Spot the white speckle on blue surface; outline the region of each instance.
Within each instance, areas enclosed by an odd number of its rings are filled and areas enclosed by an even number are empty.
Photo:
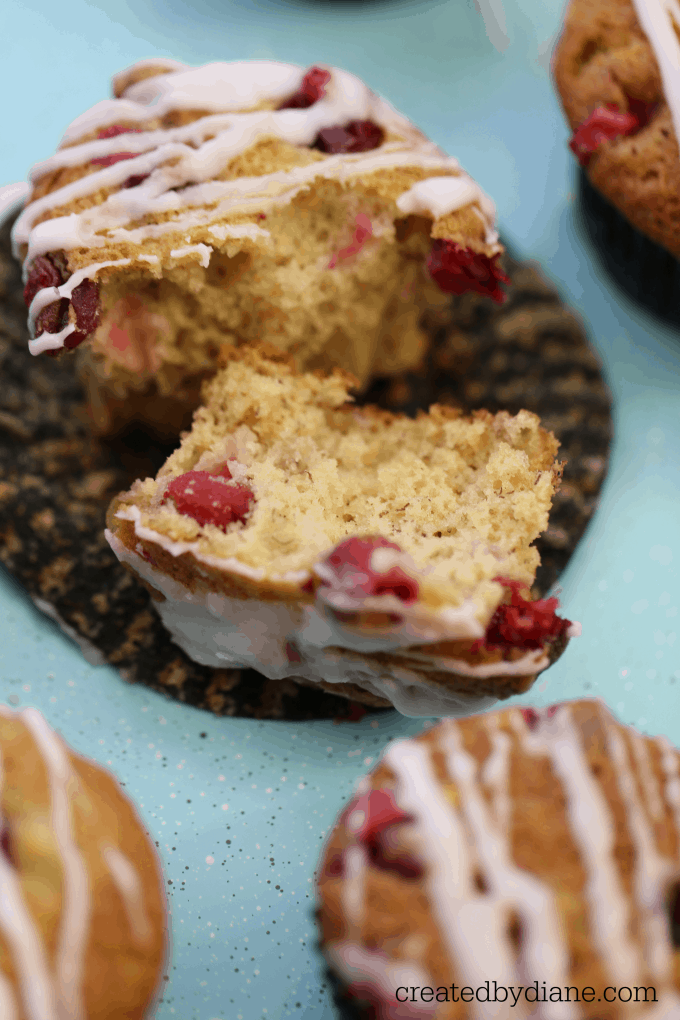
[[[654,545],[650,550],[649,555],[652,560],[658,562],[664,567],[669,566],[673,559],[673,551],[669,546],[661,545]]]
[[[631,608],[631,612],[637,615],[642,614],[648,607],[649,604],[647,599],[641,599],[632,604]]]

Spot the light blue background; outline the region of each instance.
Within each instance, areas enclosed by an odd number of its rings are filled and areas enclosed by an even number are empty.
[[[463,0],[422,4],[305,6],[250,0],[105,0],[89,5],[82,0],[5,2],[0,13],[0,33],[5,40],[2,65],[3,123],[0,184],[22,179],[33,162],[52,153],[67,122],[107,94],[110,74],[139,58],[164,53],[194,64],[217,59],[269,58],[337,64],[357,73],[417,122],[473,174],[497,202],[503,234],[522,256],[537,259],[588,323],[615,398],[615,442],[600,509],[560,583],[565,615],[583,622],[583,634],[523,701],[545,703],[586,694],[603,696],[624,721],[680,742],[678,609],[680,416],[680,336],[631,307],[608,284],[574,232],[573,212],[574,170],[566,148],[567,133],[549,82],[546,62],[561,15],[557,0],[505,0],[509,45],[503,54],[490,45],[477,9]],[[330,1020],[332,1013],[314,949],[313,871],[325,834],[358,777],[392,737],[418,732],[423,724],[390,714],[355,724],[285,724],[216,718],[123,683],[109,667],[92,668],[6,575],[0,575],[0,697],[17,706],[36,705],[78,750],[113,768],[137,802],[162,851],[171,899],[174,949],[159,1020],[275,1020],[288,1016]]]

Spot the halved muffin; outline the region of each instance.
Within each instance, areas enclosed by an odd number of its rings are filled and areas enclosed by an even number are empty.
[[[454,409],[436,406],[414,419],[368,407],[354,407],[348,391],[356,381],[344,374],[300,373],[286,356],[267,348],[229,350],[226,365],[208,385],[192,429],[155,478],[142,480],[115,499],[108,513],[108,539],[116,554],[152,589],[160,615],[175,640],[194,660],[210,666],[248,665],[273,678],[300,677],[374,704],[391,704],[410,715],[458,714],[526,689],[562,650],[574,629],[556,615],[557,599],[531,601],[529,593],[540,558],[532,543],[546,526],[551,500],[561,473],[554,436],[542,430],[536,415],[479,412],[467,419]]]

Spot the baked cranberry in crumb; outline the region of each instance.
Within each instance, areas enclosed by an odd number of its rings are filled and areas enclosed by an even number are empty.
[[[39,255],[33,262],[24,290],[24,301],[28,308],[38,292],[44,288],[58,287],[64,282],[61,274],[48,257]],[[36,337],[44,333],[59,333],[67,323],[68,299],[59,299],[46,306],[36,318],[34,332]]]
[[[254,494],[246,486],[239,484],[227,485],[219,477],[206,471],[193,470],[185,473],[173,479],[168,486],[164,500],[172,498],[179,513],[189,516],[201,526],[210,523],[224,530],[230,524],[236,521],[244,522],[254,500]],[[228,468],[223,471],[222,478],[231,478]]]
[[[330,877],[338,877],[343,874],[343,870],[342,854],[335,852],[328,860],[326,866],[326,874]]]
[[[353,598],[393,594],[406,604],[417,600],[419,587],[417,580],[411,577],[399,566],[393,566],[383,572],[376,571],[371,565],[373,554],[377,549],[386,548],[401,551],[399,546],[381,536],[373,536],[364,538],[350,538],[339,544],[323,563],[334,571],[340,584],[340,588]]]
[[[632,101],[637,103],[637,112],[620,110],[612,103],[598,107],[578,126],[569,143],[569,147],[577,157],[581,166],[587,166],[593,154],[607,141],[635,133],[649,116],[649,106],[639,101]]]
[[[134,158],[140,153],[120,152],[100,157],[97,157],[91,160],[91,163],[98,166],[107,167],[114,165],[118,162]]]
[[[99,290],[97,284],[87,278],[75,288],[71,296],[71,303],[74,310],[77,330],[64,338],[64,348],[73,349],[85,340],[95,330],[99,323]]]
[[[123,183],[122,187],[125,189],[136,187],[149,177],[149,174],[143,174],[141,175],[133,175],[126,179]]]
[[[384,137],[384,132],[378,125],[369,120],[354,120],[343,126],[335,126],[322,129],[318,134],[312,147],[325,153],[332,154],[367,152],[376,149],[382,144]]]
[[[4,856],[7,861],[12,867],[16,867],[16,862],[13,851],[9,828],[5,823],[0,830],[0,851]]]
[[[517,648],[529,651],[543,648],[546,641],[550,641],[562,636],[571,625],[571,621],[559,617],[555,614],[559,604],[557,598],[552,598],[533,601],[527,600],[519,593],[525,586],[520,582],[498,577],[495,580],[511,590],[511,601],[498,606],[487,628],[483,643],[487,648]]]
[[[101,129],[97,134],[97,139],[104,139],[119,136],[117,135],[128,133],[141,133],[142,129],[118,124]]]
[[[47,256],[37,256],[33,261],[23,294],[25,305],[29,307],[39,290],[49,287],[59,287],[63,282],[61,274]]]
[[[405,878],[419,877],[422,873],[422,866],[410,855],[398,851],[396,839],[391,831],[394,826],[412,821],[412,816],[402,811],[396,804],[390,790],[374,789],[358,798],[347,811],[346,817],[357,841],[365,847],[372,865],[380,870],[395,871]],[[356,828],[351,824],[356,817]]]
[[[305,109],[310,107],[325,95],[325,87],[331,79],[330,71],[314,66],[306,72],[298,91],[281,105],[278,109]]]
[[[519,709],[528,728],[532,730],[536,728],[540,721],[541,717],[550,718],[555,714],[560,707],[561,703],[556,703],[544,709],[540,712],[532,708],[527,708]]]
[[[475,292],[488,297],[499,303],[503,302],[506,296],[499,284],[510,282],[498,263],[499,255],[490,257],[463,247],[457,243],[446,239],[434,239],[427,261],[427,267],[431,276],[443,292],[459,295],[469,292]]]

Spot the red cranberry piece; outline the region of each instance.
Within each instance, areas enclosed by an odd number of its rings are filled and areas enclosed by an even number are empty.
[[[380,834],[367,843],[369,858],[372,866],[378,870],[395,872],[405,879],[416,879],[423,876],[423,867],[416,859],[409,854],[401,853],[397,856],[388,852],[391,848],[390,831]]]
[[[298,91],[281,105],[278,109],[305,109],[310,107],[325,95],[325,87],[331,79],[330,72],[314,65],[305,75]]]
[[[339,853],[334,853],[329,859],[326,866],[326,874],[330,877],[338,877],[342,875],[344,870],[343,866],[342,855]]]
[[[63,282],[61,274],[47,256],[37,256],[33,261],[31,268],[24,290],[24,302],[28,308],[39,290],[50,287],[59,287]]]
[[[71,303],[75,313],[77,330],[64,339],[64,347],[68,349],[75,348],[92,334],[99,324],[99,288],[94,281],[86,279],[75,288],[71,296]]]
[[[133,175],[125,180],[122,186],[125,189],[136,187],[149,177],[149,174],[143,174],[139,175]]]
[[[519,710],[527,726],[530,730],[534,730],[537,726],[540,720],[539,712],[532,708],[524,708]]]
[[[447,239],[434,239],[427,261],[427,267],[432,277],[444,293],[460,295],[469,292],[475,292],[489,297],[501,304],[506,296],[498,284],[510,282],[498,263],[499,255],[490,257],[473,251]]]
[[[349,815],[355,810],[364,812],[364,819],[356,835],[360,842],[365,843],[371,842],[387,827],[412,820],[411,816],[401,810],[396,804],[391,791],[382,789],[373,789],[361,796],[352,804],[348,810]]]
[[[44,288],[57,287],[64,282],[61,274],[48,257],[44,256],[37,256],[33,262],[24,291],[24,301],[28,308],[38,292]],[[46,306],[36,318],[34,333],[36,337],[44,333],[59,333],[67,323],[68,299],[61,299]]]
[[[7,861],[12,867],[16,867],[16,861],[9,829],[8,825],[6,823],[0,831],[0,851],[4,856]]]
[[[346,715],[337,716],[334,720],[335,723],[346,723],[344,722],[355,723],[361,721],[367,713],[366,707],[356,702],[350,702],[349,711]]]
[[[208,472],[194,470],[183,474],[172,480],[168,486],[166,499],[170,496],[174,501],[178,512],[192,518],[200,525],[211,523],[224,530],[227,526],[235,521],[244,522],[254,500],[254,494],[245,486],[239,484],[226,485]]]
[[[35,336],[37,337],[44,333],[55,334],[63,330],[68,323],[68,313],[69,303],[68,299],[63,299],[47,306],[43,309],[36,319],[35,324]]]
[[[295,643],[287,640],[285,648],[286,656],[290,664],[298,664],[303,661],[299,651]]]
[[[369,120],[354,120],[343,126],[335,126],[322,129],[318,134],[312,147],[329,154],[353,153],[366,152],[377,148],[382,144],[384,137],[384,132],[378,125]]]
[[[98,166],[107,167],[111,166],[121,161],[128,160],[136,157],[140,153],[122,152],[112,154],[92,159],[91,163]]]
[[[419,587],[417,581],[411,577],[399,566],[395,566],[382,573],[376,572],[370,565],[373,552],[380,548],[389,548],[399,551],[400,546],[380,536],[374,536],[366,538],[351,538],[339,544],[325,561],[336,573],[343,589],[355,597],[378,596],[391,593],[405,603],[417,600]]]
[[[391,791],[378,789],[361,796],[347,809],[346,818],[350,817],[354,811],[363,811],[364,817],[359,829],[355,833],[356,840],[366,848],[372,866],[381,870],[395,871],[405,878],[416,878],[422,874],[422,867],[413,857],[402,853],[398,856],[389,853],[394,841],[391,831],[394,826],[412,821],[412,816],[404,812],[396,805]]]
[[[559,604],[557,598],[532,601],[524,599],[520,593],[523,586],[521,582],[500,578],[494,579],[512,591],[510,603],[501,604],[496,610],[487,628],[484,643],[488,648],[511,647],[527,650],[537,650],[543,648],[545,642],[562,636],[571,625],[571,621],[559,617],[555,614]]]
[[[671,885],[666,895],[666,911],[669,923],[671,939],[674,949],[680,948],[680,880],[675,879]]]
[[[641,125],[640,119],[633,110],[621,111],[612,103],[596,108],[584,122],[575,131],[569,143],[571,149],[577,157],[581,166],[587,166],[592,155],[606,142],[622,136],[627,136],[639,130]],[[649,105],[635,100],[637,110],[649,118]]]
[[[112,125],[98,131],[97,138],[100,139],[104,139],[119,136],[117,135],[128,133],[141,133],[142,128],[137,128],[120,125]]]

